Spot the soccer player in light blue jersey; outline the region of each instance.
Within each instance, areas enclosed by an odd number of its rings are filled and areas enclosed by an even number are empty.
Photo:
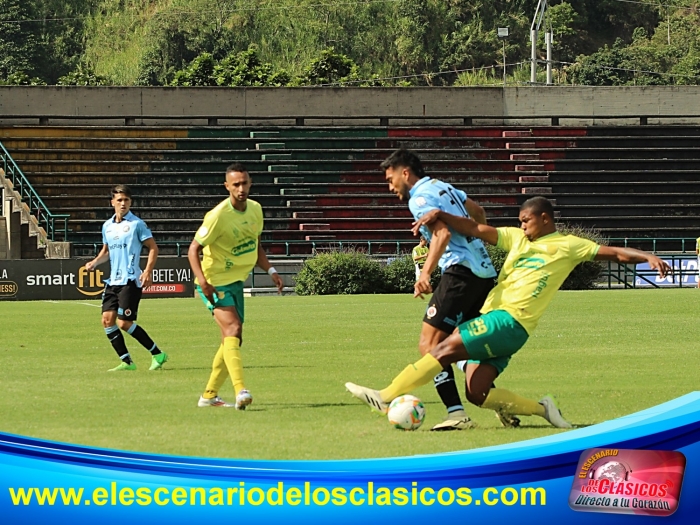
[[[419,351],[424,354],[448,337],[458,325],[480,315],[479,311],[493,286],[496,272],[481,240],[465,236],[447,227],[443,222],[436,221],[421,229],[421,234],[430,242],[430,250],[414,287],[414,297],[422,297],[433,292],[430,282],[431,275],[438,265],[442,273],[441,280],[428,303],[423,322],[419,343]],[[402,201],[406,201],[416,221],[430,210],[440,210],[455,215],[472,218],[481,223],[486,223],[485,211],[465,193],[449,184],[426,176],[419,158],[412,152],[400,148],[380,164],[390,188]],[[464,409],[455,381],[452,366],[448,365],[433,380],[440,397],[447,409],[447,419],[431,428],[436,431],[471,429],[473,424]],[[502,423],[511,426],[518,425],[515,421],[502,419]]]
[[[114,216],[105,222],[102,228],[103,246],[98,256],[84,266],[89,272],[102,263],[109,261],[111,269],[102,298],[102,322],[105,332],[122,363],[108,371],[132,371],[137,369],[126,346],[122,330],[128,333],[151,353],[151,364],[149,370],[159,370],[168,358],[167,354],[161,351],[142,327],[136,324],[138,310],[143,288],[152,284],[152,272],[158,256],[158,248],[151,232],[145,222],[129,211],[132,201],[130,188],[125,185],[117,185],[112,190],[112,198],[111,203],[115,211]],[[142,271],[139,264],[141,252],[144,245],[149,250],[146,268]]]

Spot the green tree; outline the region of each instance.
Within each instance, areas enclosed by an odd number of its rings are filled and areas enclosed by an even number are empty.
[[[0,79],[6,79],[12,75],[21,74],[30,75],[35,73],[39,51],[39,44],[35,35],[36,29],[36,23],[32,21],[31,5],[21,0],[0,0]]]

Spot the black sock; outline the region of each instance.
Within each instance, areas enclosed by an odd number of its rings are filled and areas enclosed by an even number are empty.
[[[447,407],[448,414],[455,411],[464,410],[458,391],[452,366],[448,365],[442,372],[435,376],[434,383],[437,391],[443,403]]]
[[[144,329],[139,326],[134,322],[130,328],[127,332],[133,337],[145,348],[153,355],[157,355],[161,353],[157,346]]]
[[[105,328],[106,335],[118,355],[122,361],[128,364],[132,363],[123,335],[120,329],[116,325],[111,327]]]

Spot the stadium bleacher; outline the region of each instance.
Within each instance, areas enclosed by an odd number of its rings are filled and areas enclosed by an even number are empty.
[[[90,255],[101,242],[100,226],[111,214],[108,189],[119,182],[131,185],[135,194],[134,211],[146,220],[166,252],[176,249],[169,243],[188,245],[205,212],[226,197],[222,173],[229,163],[239,160],[249,167],[254,183],[251,197],[262,203],[267,217],[263,238],[270,253],[310,253],[311,244],[335,241],[411,241],[408,207],[390,193],[377,165],[396,148],[404,147],[414,150],[423,159],[427,174],[451,182],[484,206],[492,225],[517,225],[518,204],[533,194],[544,194],[555,200],[561,221],[597,228],[608,237],[695,237],[700,205],[700,186],[696,183],[700,166],[700,129],[680,126],[612,127],[503,127],[399,128],[377,127],[267,127],[263,129],[212,127],[201,128],[127,127],[16,127],[0,129],[2,141],[51,211],[70,214],[69,235],[78,255]]]

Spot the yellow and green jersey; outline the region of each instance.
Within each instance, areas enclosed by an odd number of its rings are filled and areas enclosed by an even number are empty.
[[[422,246],[418,245],[413,248],[412,253],[412,258],[415,264],[422,268],[427,258],[429,251],[429,246]]]
[[[696,251],[700,251],[700,238],[699,236],[696,240]]]
[[[571,235],[565,235],[555,232],[530,242],[520,228],[498,228],[498,241],[497,246],[509,252],[498,277],[498,282],[487,298],[480,312],[485,313],[495,310],[504,310],[509,313],[531,334],[555,294],[573,269],[581,262],[594,260],[600,246],[591,241]]]
[[[263,228],[263,214],[261,205],[254,200],[247,200],[247,206],[245,211],[241,212],[235,209],[231,203],[230,199],[226,199],[206,214],[202,224],[195,235],[195,240],[204,247],[203,251],[202,270],[208,282],[214,286],[223,286],[239,281],[245,281],[250,272],[255,266],[258,256],[258,240]]]

